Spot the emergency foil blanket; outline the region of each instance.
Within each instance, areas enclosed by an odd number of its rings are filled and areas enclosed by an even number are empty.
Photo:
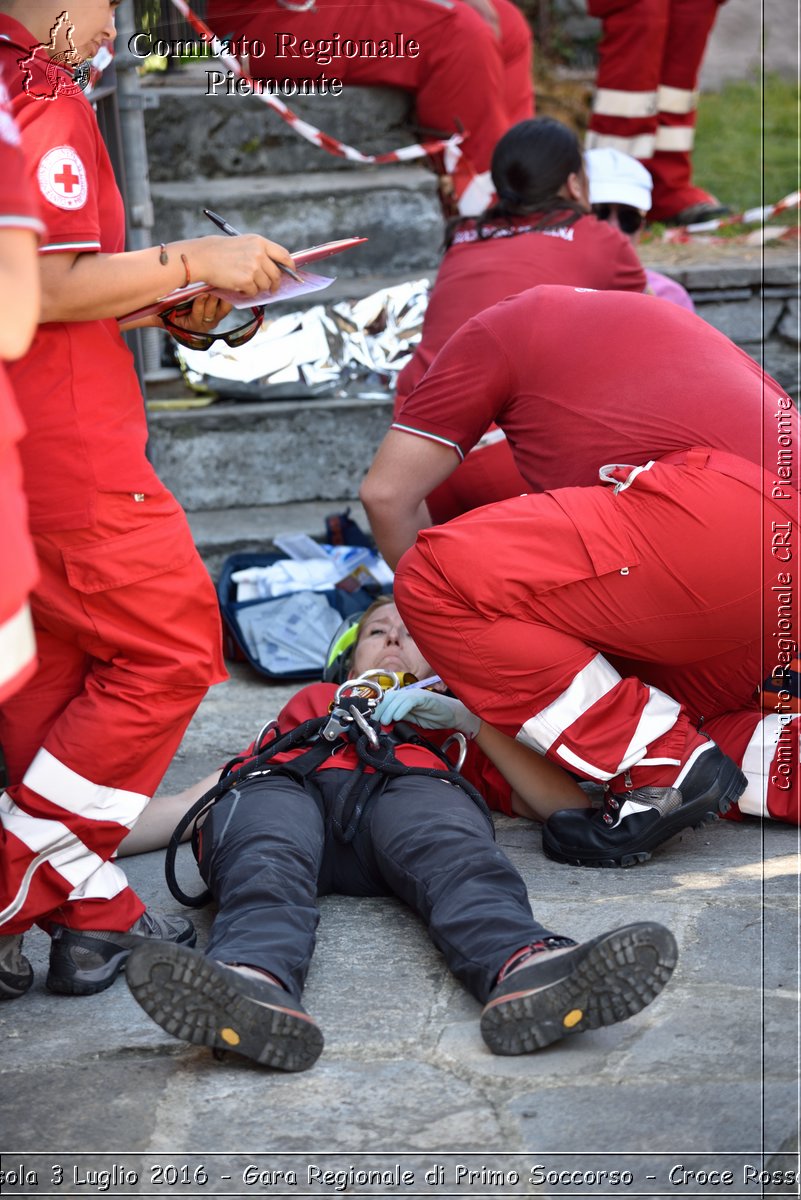
[[[225,398],[258,400],[358,395],[368,386],[390,391],[400,370],[407,364],[420,338],[428,298],[429,280],[421,279],[381,290],[359,300],[320,305],[265,320],[257,335],[243,347],[232,349],[219,340],[206,352],[175,346],[177,358],[188,384],[197,390],[210,390]]]

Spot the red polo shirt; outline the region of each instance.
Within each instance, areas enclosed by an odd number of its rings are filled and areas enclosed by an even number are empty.
[[[774,470],[777,462],[777,436],[788,440],[786,478],[798,479],[799,416],[781,388],[741,349],[701,318],[654,296],[543,285],[501,302],[468,322],[447,343],[413,393],[404,401],[392,428],[445,443],[462,459],[494,420],[505,431],[517,466],[532,491],[598,484],[598,467],[611,463],[638,464],[698,445],[726,451]]]
[[[153,492],[162,488],[144,453],[147,433],[143,403],[132,359],[114,319],[53,323],[41,325],[29,354],[9,368],[12,382],[28,431],[20,446],[32,531],[79,528],[92,524],[96,492]],[[19,23],[0,13],[0,68],[8,82],[13,112],[21,132],[28,177],[32,183],[46,227],[40,253],[116,253],[124,250],[125,224],[122,202],[92,107],[67,71],[57,67],[41,52],[20,66],[36,45],[36,39]]]
[[[456,232],[454,244],[446,251],[430,296],[421,341],[397,381],[398,404],[412,391],[450,336],[470,318],[508,297],[541,284],[561,284],[600,289],[614,289],[643,292],[646,285],[646,274],[630,242],[616,229],[592,215],[581,216],[569,226],[555,227],[556,213],[546,229],[537,230],[530,227],[542,220],[542,213],[518,218],[510,223],[490,222],[478,228],[475,221],[462,222]]]

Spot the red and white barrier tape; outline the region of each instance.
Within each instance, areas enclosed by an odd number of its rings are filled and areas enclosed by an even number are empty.
[[[798,226],[770,226],[766,223],[781,213],[801,206],[801,190],[789,194],[773,205],[753,208],[740,213],[672,229],[666,229],[661,236],[662,242],[702,244],[716,242],[737,242],[750,245],[759,245],[768,240],[797,240]],[[731,237],[721,237],[709,236],[716,230],[740,224],[750,224],[761,222],[760,228]]]
[[[255,80],[245,71],[237,58],[224,50],[223,45],[210,28],[189,6],[186,0],[171,0],[174,6],[209,46],[213,52],[235,76],[248,82],[259,99],[274,111],[300,136],[331,154],[355,162],[372,165],[409,161],[441,154],[445,169],[451,177],[456,203],[462,213],[483,211],[491,196],[492,188],[487,179],[475,170],[460,148],[464,134],[455,134],[448,138],[422,142],[375,155],[365,154],[318,129],[299,117],[282,101],[264,90],[263,83]]]

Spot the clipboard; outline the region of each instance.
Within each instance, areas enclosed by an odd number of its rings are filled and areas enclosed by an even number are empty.
[[[306,287],[284,275],[276,292],[264,292],[248,298],[242,294],[212,287],[201,281],[176,289],[153,303],[127,313],[117,318],[120,324],[132,323],[168,310],[205,294],[210,294],[225,300],[236,308],[248,308],[278,302],[323,289],[334,279],[299,271]],[[320,244],[297,251],[292,256],[296,265],[300,267],[342,252],[368,241],[363,237],[352,237]]]

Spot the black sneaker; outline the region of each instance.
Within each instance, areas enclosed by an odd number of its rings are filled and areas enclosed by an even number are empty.
[[[29,990],[33,982],[33,972],[30,962],[21,952],[23,934],[0,935],[0,1000],[14,999],[19,997]]]
[[[728,216],[731,212],[730,208],[713,197],[687,207],[670,218],[666,223],[670,225],[681,226],[696,224]]]
[[[314,1021],[287,991],[267,980],[244,974],[206,957],[203,953],[177,945],[154,943],[135,950],[126,967],[126,980],[133,995],[145,1012],[169,1034],[193,1044],[233,1052],[265,1066],[291,1072],[306,1070],[314,1064],[323,1049],[323,1035]]]
[[[653,850],[685,828],[704,825],[729,809],[745,789],[748,780],[735,763],[710,740],[696,749],[673,787],[645,787],[618,794],[608,793],[601,810],[576,809],[562,810],[551,815],[543,827],[543,848],[546,855],[557,862],[583,866],[626,867],[649,859]]]
[[[150,941],[195,945],[197,934],[192,924],[187,918],[156,915],[146,910],[127,932],[74,930],[58,925],[53,926],[51,932],[52,939],[46,988],[51,992],[69,995],[85,995],[97,993],[109,987],[122,969],[133,949]]]
[[[481,1015],[481,1034],[490,1050],[497,1055],[516,1055],[539,1050],[563,1037],[625,1020],[651,1003],[667,983],[677,962],[677,945],[670,931],[658,923],[644,922],[625,926],[570,949],[534,955],[530,963],[512,971],[493,991]]]

